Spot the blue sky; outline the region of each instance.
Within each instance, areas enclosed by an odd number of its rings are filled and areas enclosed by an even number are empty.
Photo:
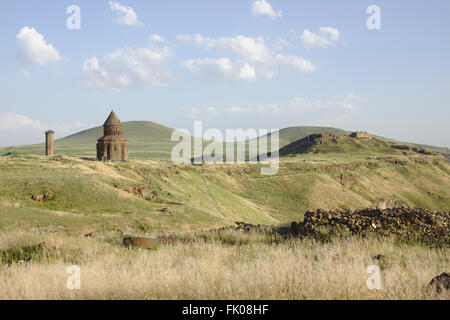
[[[35,143],[43,141],[43,129],[55,129],[57,138],[102,123],[111,109],[115,110],[122,121],[149,120],[175,128],[184,128],[193,131],[193,120],[204,120],[204,128],[242,128],[273,129],[299,125],[332,126],[350,130],[366,130],[372,133],[402,140],[450,147],[450,23],[448,19],[450,1],[290,1],[284,0],[170,1],[18,1],[4,2],[0,15],[0,38],[2,42],[0,53],[0,145]],[[366,25],[367,7],[376,4],[381,11],[381,30],[369,30]],[[65,25],[69,15],[65,12],[69,5],[77,5],[81,11],[81,29],[71,30]]]

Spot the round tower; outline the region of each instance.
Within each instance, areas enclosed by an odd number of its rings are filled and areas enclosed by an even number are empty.
[[[45,145],[46,149],[45,153],[47,156],[51,156],[54,155],[54,131],[50,130],[49,130],[45,132],[46,138]]]

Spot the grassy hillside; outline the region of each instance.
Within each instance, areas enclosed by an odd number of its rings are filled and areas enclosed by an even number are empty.
[[[310,136],[304,139],[298,140],[285,146],[280,149],[280,156],[286,156],[311,153],[339,153],[353,156],[357,154],[368,155],[380,154],[401,155],[414,155],[416,152],[408,150],[403,150],[392,148],[393,144],[373,138],[374,139],[359,139],[353,138],[347,135],[326,135],[326,134],[320,137]]]
[[[331,134],[342,135],[348,134],[351,132],[340,129],[331,127],[324,127],[302,126],[296,126],[280,129],[279,134],[280,140],[279,144],[280,148],[281,148],[289,144],[312,134],[325,133]]]
[[[91,228],[113,228],[141,233],[157,230],[184,229],[221,226],[231,224],[235,221],[269,224],[281,224],[301,219],[305,210],[343,208],[363,208],[373,206],[382,201],[389,199],[401,204],[450,211],[450,167],[441,156],[427,156],[413,153],[393,155],[379,153],[368,158],[366,154],[315,154],[310,153],[281,159],[279,174],[272,176],[260,176],[260,165],[191,165],[175,166],[168,161],[132,160],[127,163],[104,163],[76,157],[58,156],[53,157],[35,156],[0,156],[0,229],[10,224],[62,225],[69,228],[74,221],[81,222],[80,217],[85,217]],[[49,194],[49,199],[33,200],[33,196],[41,196]]]

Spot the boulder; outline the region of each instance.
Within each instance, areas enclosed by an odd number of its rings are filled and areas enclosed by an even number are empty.
[[[160,245],[160,241],[153,239],[141,237],[126,237],[124,238],[123,239],[123,245],[126,247],[137,247],[147,249],[156,250]]]
[[[437,293],[440,293],[444,291],[448,291],[450,288],[450,274],[445,272],[435,277],[430,281],[429,286],[430,287],[436,290]]]

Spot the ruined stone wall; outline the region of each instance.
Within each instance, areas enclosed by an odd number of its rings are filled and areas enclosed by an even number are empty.
[[[327,211],[319,209],[313,212],[307,211],[304,216],[304,220],[300,223],[294,222],[291,224],[290,233],[304,237],[321,238],[326,228],[330,234],[341,235],[348,233],[353,234],[362,234],[373,233],[386,236],[393,235],[406,239],[435,242],[436,240],[442,244],[450,245],[449,231],[450,225],[450,212],[439,212],[421,208],[415,208],[399,207],[381,210],[379,209],[366,209],[357,211],[347,210],[349,211],[337,210]]]
[[[358,131],[360,132],[355,132],[351,133],[351,137],[355,138],[364,139],[372,139],[372,138],[371,134],[370,134],[366,132]]]

